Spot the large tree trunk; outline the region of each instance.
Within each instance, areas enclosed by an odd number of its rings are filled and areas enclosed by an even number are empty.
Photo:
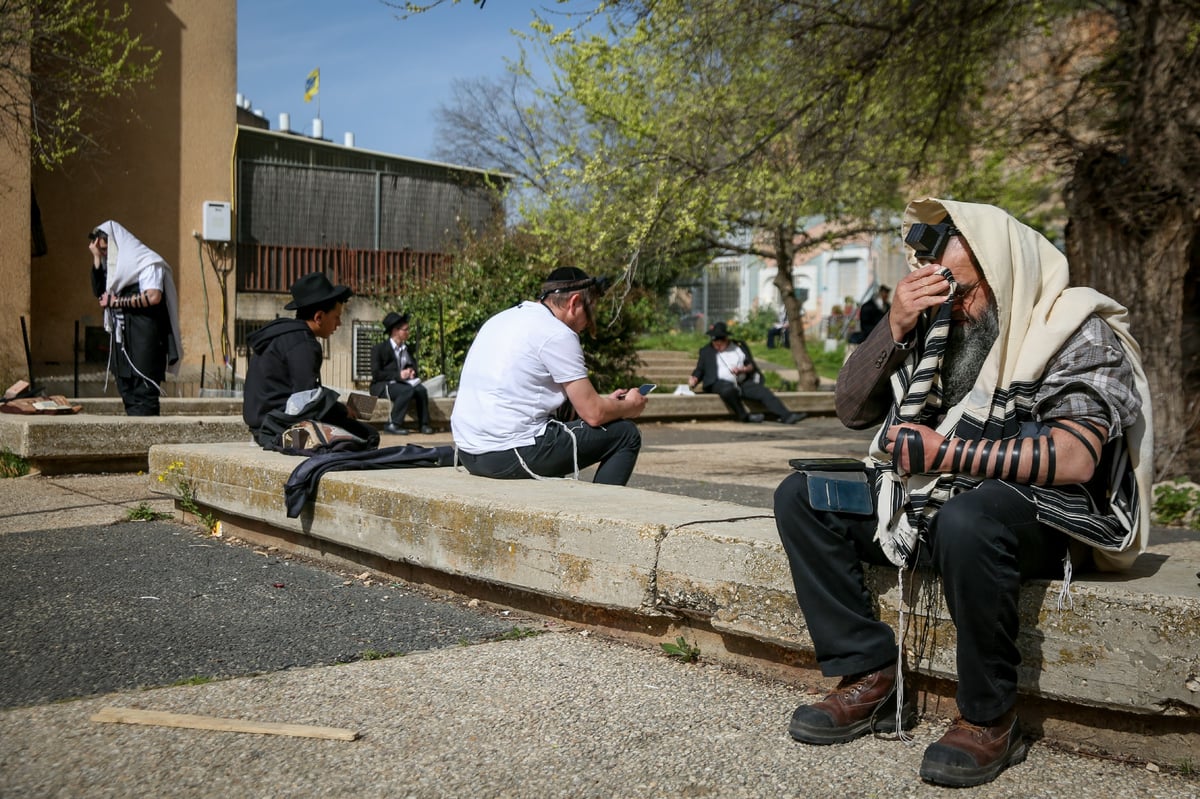
[[[797,389],[803,391],[816,391],[819,387],[819,378],[807,349],[800,301],[795,297],[794,284],[792,276],[792,263],[796,249],[794,242],[795,234],[793,230],[785,228],[775,229],[774,256],[777,267],[774,284],[780,292],[788,318],[790,351],[798,372]]]
[[[1197,461],[1196,448],[1185,445],[1195,433],[1198,403],[1194,394],[1185,393],[1184,330],[1194,331],[1197,309],[1189,294],[1183,291],[1196,230],[1196,212],[1180,201],[1159,195],[1153,204],[1145,202],[1149,187],[1141,186],[1141,193],[1130,192],[1130,166],[1112,152],[1090,152],[1078,160],[1066,199],[1070,223],[1066,242],[1074,285],[1092,286],[1129,308],[1131,329],[1142,348],[1142,358],[1151,389],[1154,430],[1154,460],[1157,479],[1190,473]]]

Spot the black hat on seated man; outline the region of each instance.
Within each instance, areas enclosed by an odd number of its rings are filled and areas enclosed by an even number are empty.
[[[707,332],[707,334],[710,339],[725,339],[729,338],[729,334],[726,325],[723,321],[717,321]]]
[[[390,335],[394,329],[407,323],[410,320],[408,314],[403,314],[395,312],[389,312],[384,318],[382,322],[382,326],[386,334]]]
[[[552,271],[543,283],[539,299],[543,299],[550,294],[579,291],[587,289],[594,289],[597,293],[602,295],[608,287],[609,281],[607,277],[591,277],[581,269],[574,267],[559,267]]]
[[[332,284],[323,272],[312,272],[297,279],[289,289],[294,299],[283,307],[288,310],[295,310],[320,305],[332,300],[339,302],[346,302],[354,293],[348,286]]]

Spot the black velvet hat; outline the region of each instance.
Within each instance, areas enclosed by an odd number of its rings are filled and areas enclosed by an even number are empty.
[[[707,332],[708,337],[711,339],[720,339],[729,338],[729,334],[726,325],[723,321],[718,321],[712,325]]]
[[[409,318],[408,314],[402,314],[394,312],[389,312],[382,321],[382,327],[389,336],[393,329],[408,322]]]
[[[319,305],[331,300],[344,302],[353,296],[353,292],[348,286],[332,284],[323,272],[312,272],[297,279],[289,289],[294,299],[283,307],[288,310],[294,310]]]

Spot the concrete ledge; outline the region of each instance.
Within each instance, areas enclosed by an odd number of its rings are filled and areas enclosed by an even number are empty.
[[[656,392],[650,396],[645,411],[638,421],[677,421],[689,419],[727,419],[732,417],[718,395],[712,394],[678,395]],[[834,395],[832,391],[814,391],[810,392],[783,392],[776,394],[789,410],[814,415],[834,415]],[[449,429],[450,416],[453,410],[454,398],[435,398],[430,400],[430,411],[431,421],[434,426]],[[384,424],[389,420],[391,402],[385,399],[379,399],[371,419],[371,423]]]
[[[709,394],[682,395],[654,393],[641,419],[649,421],[691,419],[714,419],[729,418],[729,413],[718,396]],[[163,417],[188,416],[233,416],[241,418],[242,400],[231,398],[180,398],[170,397],[161,399]],[[782,392],[777,395],[790,410],[804,412],[815,415],[832,415],[834,411],[834,396],[832,391]],[[125,418],[121,398],[105,397],[101,398],[78,398],[71,401],[83,405],[84,414]],[[431,398],[430,405],[431,421],[437,426],[447,430],[454,403],[453,397]],[[382,425],[388,421],[391,405],[387,399],[379,399],[370,421]]]
[[[210,397],[198,398],[165,397],[160,399],[160,406],[163,417],[188,416],[241,416],[242,402],[240,398],[214,398]],[[83,406],[83,413],[90,415],[125,417],[123,401],[118,397],[75,398],[72,401]]]
[[[147,454],[151,445],[161,443],[205,443],[249,440],[249,432],[239,416],[117,417],[82,413],[71,415],[30,415],[0,414],[0,446],[28,461],[33,468],[45,474],[109,471],[137,471],[147,468]]]
[[[570,481],[492,481],[447,468],[329,473],[313,502],[297,520],[285,517],[282,487],[300,460],[245,444],[157,445],[150,450],[150,474],[163,473],[172,461],[182,461],[198,502],[228,518],[238,518],[394,561],[587,606],[617,610],[645,618],[669,615],[702,619],[721,634],[784,648],[811,657],[811,642],[795,602],[786,562],[772,521],[756,509],[720,502]],[[1058,582],[1033,582],[1022,591],[1022,693],[1045,700],[1136,715],[1173,730],[1144,740],[1146,758],[1186,760],[1200,748],[1200,600],[1195,589],[1195,565],[1147,555],[1130,575],[1082,578],[1072,584],[1073,608],[1057,609]],[[939,598],[928,607],[916,600],[910,651],[932,634],[937,644],[912,665],[923,675],[940,680],[954,680],[954,629]],[[882,618],[895,623],[901,601],[895,572],[880,568],[869,575]]]
[[[241,400],[223,398],[163,398],[161,417],[126,417],[120,398],[86,398],[73,401],[83,404],[84,413],[69,415],[34,415],[0,414],[0,446],[20,456],[44,474],[105,471],[138,471],[146,468],[148,451],[151,444],[224,442],[249,440],[249,433],[241,419]],[[653,397],[640,421],[664,421],[726,419],[730,415],[716,395],[665,395]],[[793,392],[779,395],[791,410],[817,414],[833,414],[832,392]],[[442,430],[448,430],[453,398],[431,399],[431,424]],[[378,400],[370,423],[380,427],[389,420],[390,401]]]

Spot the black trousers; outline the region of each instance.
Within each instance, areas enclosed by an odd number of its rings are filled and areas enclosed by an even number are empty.
[[[1019,627],[1018,600],[1021,581],[1036,577],[1062,577],[1068,537],[1036,520],[1034,503],[1020,487],[988,479],[975,488],[951,498],[933,518],[928,541],[929,566],[942,580],[946,603],[957,631],[958,709],[965,718],[976,723],[992,721],[1015,705],[1020,654],[1016,642]],[[865,584],[863,563],[891,565],[875,539],[875,517],[813,510],[809,504],[806,476],[798,472],[787,477],[775,492],[776,524],[789,562],[798,600],[815,647],[818,662],[825,676],[843,676],[874,670],[897,661],[897,645],[894,631],[876,617],[873,600]]]
[[[110,359],[110,367],[114,375],[117,388],[128,416],[160,416],[160,388],[165,380],[168,345],[169,320],[158,308],[145,311],[125,310],[120,321],[122,325],[122,342],[114,341]]]
[[[743,398],[755,401],[763,405],[767,411],[781,420],[791,413],[771,390],[761,383],[749,379],[739,384],[728,381],[716,380],[707,391],[718,394],[724,403],[739,421],[745,421],[748,416],[748,412],[742,400]]]
[[[577,458],[580,470],[599,462],[593,483],[625,486],[630,479],[640,451],[641,441],[640,431],[633,421],[622,419],[595,428],[580,420],[561,424],[551,421],[534,444],[515,449],[474,455],[459,450],[458,458],[471,474],[501,479],[533,479],[521,461],[536,475],[560,477],[572,474]]]
[[[414,407],[418,427],[424,427],[429,426],[429,415],[427,390],[422,383],[414,386],[402,381],[385,384],[379,396],[386,396],[391,402],[390,423],[399,427],[403,426],[410,402]]]

